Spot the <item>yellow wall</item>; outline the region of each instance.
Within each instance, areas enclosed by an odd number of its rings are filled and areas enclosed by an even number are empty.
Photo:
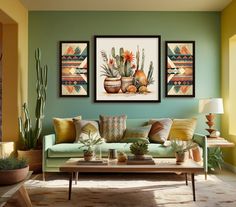
[[[23,7],[19,0],[0,0],[0,22],[2,23],[3,35],[3,56],[4,54],[3,63],[3,87],[2,91],[3,97],[2,115],[3,121],[2,125],[3,129],[3,141],[18,141],[18,128],[17,119],[20,113],[21,108],[20,107],[23,102],[28,100],[27,99],[28,67],[28,13],[27,9]]]
[[[225,112],[222,118],[222,135],[232,142],[236,143],[236,134],[231,134],[229,130],[229,114],[231,113],[230,108],[231,108],[229,98],[230,91],[230,87],[234,87],[235,94],[236,92],[236,87],[235,80],[236,82],[236,77],[234,77],[234,84],[229,84],[230,80],[229,67],[230,67],[229,58],[230,58],[229,54],[230,46],[229,48],[230,37],[232,41],[232,37],[236,34],[236,0],[233,0],[231,4],[222,11],[221,20],[222,21],[221,32],[222,38],[221,36],[222,46],[222,79],[221,83],[222,87],[222,94],[224,101]],[[225,160],[227,162],[232,165],[236,166],[236,148],[232,148],[230,149],[224,150]],[[236,128],[236,121],[235,123],[231,123]],[[234,107],[236,107],[236,103],[235,102]],[[231,76],[231,80],[232,82],[232,78]]]

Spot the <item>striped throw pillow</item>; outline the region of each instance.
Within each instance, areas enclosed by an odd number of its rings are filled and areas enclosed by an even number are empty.
[[[107,141],[105,142],[119,142],[123,137],[123,135],[126,129],[126,121],[127,117],[126,115],[116,116],[106,116],[100,115],[100,129],[102,137]]]
[[[151,128],[151,125],[148,125],[148,126],[133,128],[127,128],[125,132],[124,138],[123,138],[122,142],[127,142],[127,143],[139,141],[139,140],[146,141],[148,143],[149,143],[148,136],[149,133]]]

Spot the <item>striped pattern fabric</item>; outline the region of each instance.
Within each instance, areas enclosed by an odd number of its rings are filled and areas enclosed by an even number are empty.
[[[105,142],[119,142],[123,137],[124,133],[126,129],[126,121],[127,117],[126,115],[116,116],[106,116],[100,115],[100,129],[102,137],[107,141]]]
[[[151,125],[149,125],[147,126],[135,128],[127,128],[125,132],[124,138],[123,138],[124,140],[129,139],[147,139],[148,141],[148,135],[151,128]]]

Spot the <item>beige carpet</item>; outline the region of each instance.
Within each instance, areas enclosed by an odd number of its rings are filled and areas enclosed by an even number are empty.
[[[90,174],[82,174],[77,185],[73,183],[72,196],[71,201],[68,201],[68,182],[66,174],[52,173],[47,175],[47,179],[45,182],[41,180],[41,175],[35,176],[30,180],[26,184],[33,206],[42,206],[69,207],[73,206],[80,207],[154,207],[159,206],[164,207],[174,207],[178,206],[185,207],[199,206],[204,207],[212,207],[216,206],[229,207],[236,207],[236,188],[229,183],[225,183],[214,175],[210,175],[207,181],[205,181],[203,175],[196,176],[196,191],[197,201],[193,203],[192,196],[191,181],[187,187],[183,175],[167,174]]]

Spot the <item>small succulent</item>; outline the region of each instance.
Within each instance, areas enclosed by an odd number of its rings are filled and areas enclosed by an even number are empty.
[[[132,154],[137,155],[144,155],[148,153],[148,144],[146,142],[142,141],[137,141],[139,142],[135,142],[130,145],[130,150]]]
[[[171,146],[173,150],[177,153],[182,153],[183,151],[183,153],[189,150],[198,146],[197,144],[190,140],[188,141],[176,140],[172,140],[171,142]]]
[[[0,170],[11,170],[25,168],[27,166],[27,162],[26,160],[21,158],[22,159],[20,159],[13,157],[7,157],[5,158],[1,158],[0,161]]]
[[[94,133],[91,133],[91,131],[89,131],[88,134],[88,138],[82,139],[81,138],[80,143],[83,145],[80,147],[79,148],[85,147],[86,149],[83,151],[87,151],[89,153],[93,152],[93,150],[94,146],[102,144],[104,141],[104,139],[96,135],[98,134]]]

